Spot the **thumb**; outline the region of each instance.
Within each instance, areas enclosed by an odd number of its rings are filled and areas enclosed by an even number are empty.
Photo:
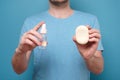
[[[36,32],[42,25],[42,24],[46,23],[42,21],[43,22],[40,22],[33,28]]]
[[[75,35],[74,34],[73,38],[72,38],[75,43],[77,43]]]
[[[73,36],[73,40],[77,47],[80,45],[77,41],[76,38],[76,36]]]

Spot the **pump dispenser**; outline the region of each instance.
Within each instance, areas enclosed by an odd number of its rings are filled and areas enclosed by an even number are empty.
[[[40,32],[40,33],[45,34],[47,33],[46,24],[43,24],[41,29]]]

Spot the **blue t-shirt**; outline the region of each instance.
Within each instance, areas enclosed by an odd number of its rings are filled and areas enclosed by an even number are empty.
[[[90,14],[89,14],[74,10],[74,13],[70,16],[69,17],[64,19],[56,18],[50,15],[48,11],[42,13],[38,15],[27,18],[22,29],[21,35],[25,32],[30,30],[31,29],[37,24],[42,21],[43,21],[46,23],[47,27],[47,36],[48,44],[46,48],[47,49],[41,49],[38,47],[37,47],[33,50],[34,54],[34,71],[33,80],[90,80],[90,73],[88,69],[84,60],[80,54],[75,44],[72,39],[73,35],[75,34],[75,30],[77,26],[82,25],[91,25],[93,29],[94,28],[99,30],[99,25],[96,17]],[[98,50],[103,50],[103,48],[100,40],[98,48]]]

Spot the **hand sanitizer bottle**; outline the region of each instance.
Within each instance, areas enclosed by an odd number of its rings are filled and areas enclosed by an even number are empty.
[[[46,24],[43,24],[41,28],[40,33],[42,37],[41,43],[42,41],[42,43],[40,47],[39,45],[40,49],[45,49],[47,45],[47,37],[46,32],[47,34]]]

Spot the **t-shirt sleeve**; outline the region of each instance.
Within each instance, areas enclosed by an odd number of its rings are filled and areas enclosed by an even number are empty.
[[[98,29],[100,32],[100,27],[97,17],[95,17],[93,25],[93,28]],[[97,50],[99,50],[103,51],[104,49],[102,44],[102,40],[100,39]],[[101,33],[101,35],[102,35],[102,34]],[[101,36],[101,38],[102,38],[102,37]]]
[[[26,32],[30,29],[27,27],[30,26],[30,23],[29,19],[26,19],[24,22],[23,27],[22,25],[20,37]]]
[[[32,21],[28,18],[26,19],[25,19],[24,23],[21,29],[20,38],[22,37],[25,32],[29,31],[32,27]]]

